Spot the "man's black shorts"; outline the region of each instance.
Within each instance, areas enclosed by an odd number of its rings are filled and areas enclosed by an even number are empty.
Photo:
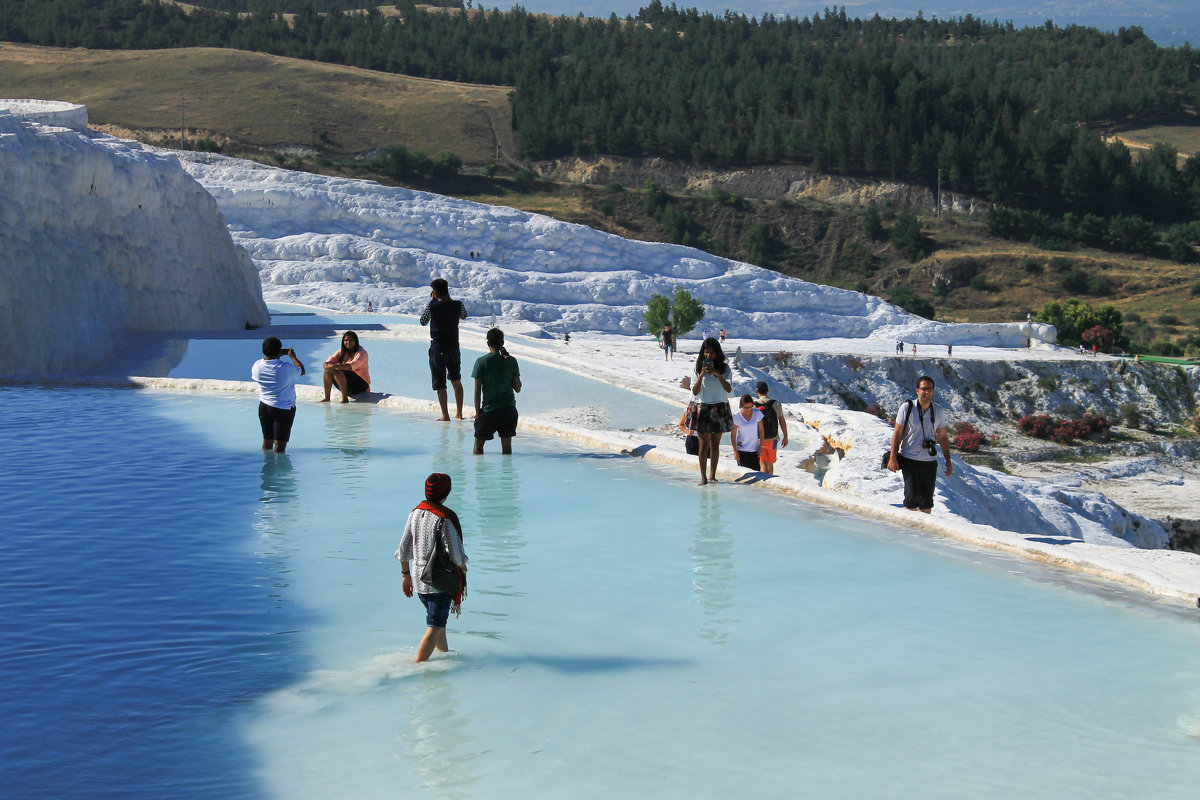
[[[516,406],[506,406],[487,412],[483,412],[474,419],[475,439],[486,440],[491,440],[496,433],[503,439],[511,438],[515,435],[518,419],[518,414]]]
[[[459,347],[455,345],[447,345],[432,341],[428,352],[433,391],[444,390],[447,384],[447,378],[451,381],[461,381],[461,359]]]
[[[933,499],[937,474],[938,460],[922,461],[910,459],[898,454],[898,460],[904,477],[904,508],[925,510],[933,508]]]
[[[260,402],[258,412],[264,441],[288,442],[296,413],[295,405],[289,409],[277,408]]]

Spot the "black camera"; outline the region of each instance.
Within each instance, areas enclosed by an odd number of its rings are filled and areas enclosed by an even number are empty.
[[[928,452],[930,456],[936,457],[937,453],[936,441],[929,439],[925,439],[923,445],[924,449]]]

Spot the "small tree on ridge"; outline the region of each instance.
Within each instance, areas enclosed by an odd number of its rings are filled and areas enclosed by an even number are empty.
[[[682,336],[692,331],[706,314],[704,306],[686,290],[678,286],[674,288],[672,299],[657,293],[651,296],[643,315],[648,331],[659,332],[668,322],[676,336]]]

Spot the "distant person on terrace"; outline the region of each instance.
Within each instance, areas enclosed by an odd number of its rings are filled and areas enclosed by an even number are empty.
[[[463,303],[450,297],[447,280],[438,277],[431,282],[431,299],[420,319],[421,326],[429,325],[431,342],[428,354],[433,389],[436,393],[441,411],[440,421],[450,421],[446,383],[448,378],[455,393],[456,419],[463,419],[463,387],[461,381],[461,359],[459,341],[459,321],[467,319],[467,312]]]
[[[673,360],[676,345],[675,336],[669,324],[663,326],[664,327],[661,333],[661,341],[664,352],[664,360]]]
[[[350,395],[358,395],[370,391],[370,380],[367,351],[360,346],[357,334],[352,331],[347,331],[342,338],[341,348],[332,355],[324,363],[323,387],[324,395],[322,402],[330,402],[332,386],[336,385],[341,393],[341,403],[347,403]]]

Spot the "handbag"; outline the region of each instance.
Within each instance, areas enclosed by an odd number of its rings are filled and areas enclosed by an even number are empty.
[[[421,581],[432,586],[436,591],[453,596],[461,590],[461,577],[458,567],[453,562],[449,554],[445,551],[444,536],[445,519],[439,519],[436,527],[434,544],[420,577]]]
[[[692,431],[696,430],[699,412],[699,406],[695,401],[691,401],[686,408],[683,419],[683,426],[687,429]],[[698,437],[694,432],[685,436],[685,452],[689,455],[699,455],[699,441]]]

